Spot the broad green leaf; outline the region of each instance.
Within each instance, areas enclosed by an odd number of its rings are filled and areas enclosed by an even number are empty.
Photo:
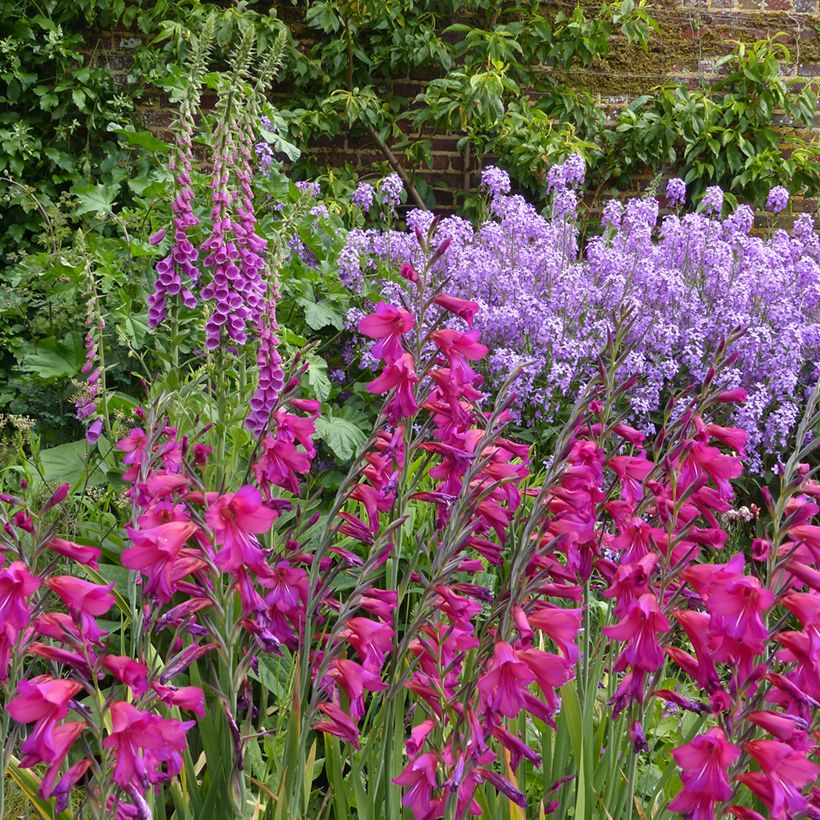
[[[308,382],[316,398],[322,402],[326,401],[330,394],[331,386],[327,373],[327,364],[325,360],[316,355],[308,356],[309,367],[307,375]]]
[[[316,432],[320,439],[325,442],[341,462],[346,462],[353,458],[367,440],[367,435],[354,422],[340,416],[335,416],[329,413],[318,418],[316,422]]]
[[[45,481],[50,484],[58,484],[64,482],[68,482],[73,485],[80,483],[85,477],[87,469],[86,457],[89,451],[88,443],[83,439],[41,451],[40,455]],[[106,469],[102,464],[95,468],[88,480],[89,486],[95,486],[104,482]]]
[[[315,330],[319,330],[327,326],[332,326],[338,330],[344,329],[344,317],[340,311],[327,301],[316,302],[301,297],[298,302],[304,309],[306,322],[311,329]]]
[[[23,358],[20,367],[23,371],[32,373],[45,380],[72,377],[79,372],[85,357],[82,335],[72,330],[61,340],[50,338],[45,339],[35,345],[31,351]]]
[[[76,211],[79,216],[86,213],[110,212],[119,192],[120,184],[100,184],[96,185],[74,185],[70,191],[79,199]]]

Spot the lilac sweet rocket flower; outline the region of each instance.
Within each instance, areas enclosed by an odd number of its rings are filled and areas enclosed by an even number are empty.
[[[679,178],[673,178],[668,181],[666,189],[666,197],[669,204],[673,206],[680,205],[684,203],[686,195],[686,186],[684,181]]]
[[[789,234],[779,230],[769,239],[750,235],[754,213],[745,205],[721,221],[722,192],[715,188],[710,198],[716,214],[701,212],[666,216],[659,222],[659,204],[653,197],[605,205],[603,221],[607,229],[579,249],[576,223],[561,212],[546,220],[520,196],[494,195],[490,204],[491,219],[476,228],[458,217],[447,217],[438,224],[434,242],[448,235],[453,240],[436,268],[454,295],[480,303],[475,325],[491,351],[483,371],[491,385],[503,382],[516,365],[527,364],[515,385],[517,417],[524,423],[554,419],[590,378],[607,336],[616,330],[625,308],[635,317],[626,341],[633,350],[621,370],[624,377],[636,375],[640,382],[629,392],[632,423],[648,431],[671,389],[705,377],[713,351],[733,327],[749,328],[734,348],[738,358],[723,376],[722,388],[744,387],[749,399],[735,410],[732,422],[751,434],[746,464],[759,472],[767,455],[780,453],[796,427],[792,407],[800,407],[807,390],[820,378],[820,242],[810,216],[803,214]],[[408,231],[352,230],[339,256],[339,276],[349,288],[360,291],[366,276],[378,285],[389,300],[393,284],[373,273],[382,265],[397,271],[402,264],[423,265],[414,228],[426,234],[433,214],[412,210],[407,216]],[[560,212],[568,186],[557,183]],[[562,181],[564,170],[551,175]]]
[[[487,166],[482,170],[481,177],[481,186],[489,195],[494,196],[500,194],[508,194],[511,189],[511,184],[509,176],[506,172],[501,169],[494,166]]]
[[[395,211],[401,203],[401,194],[404,189],[404,185],[399,174],[393,173],[384,178],[379,185],[379,189],[380,201],[385,208],[390,211]]]
[[[708,214],[712,213],[717,214],[721,212],[723,205],[724,194],[722,190],[719,186],[712,186],[707,188],[701,200],[701,206],[704,212]]]
[[[308,196],[317,197],[320,195],[320,186],[318,182],[302,181],[297,181],[295,184],[299,191]]]
[[[585,163],[582,157],[576,153],[568,157],[564,163],[551,167],[547,175],[547,190],[554,193],[561,190],[579,188],[583,185],[585,177]]]
[[[254,148],[256,154],[259,172],[266,177],[269,175],[273,159],[273,152],[269,144],[264,141],[258,141]]]
[[[782,186],[776,186],[770,190],[768,194],[766,208],[773,213],[777,214],[783,211],[787,207],[789,200],[789,192]]]
[[[373,203],[375,196],[375,189],[369,184],[365,182],[360,182],[352,195],[352,200],[353,204],[361,208],[364,213],[368,213]]]

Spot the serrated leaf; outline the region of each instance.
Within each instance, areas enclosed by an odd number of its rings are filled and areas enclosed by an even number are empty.
[[[40,341],[24,357],[20,365],[20,369],[28,373],[32,373],[45,380],[75,376],[79,372],[85,357],[82,336],[77,332],[71,331],[61,340],[52,337]]]
[[[308,383],[317,399],[321,402],[326,401],[329,396],[331,388],[331,384],[327,374],[327,364],[325,360],[318,356],[311,354],[308,358],[309,366],[307,377]]]
[[[316,302],[305,298],[301,298],[296,301],[304,308],[306,322],[310,328],[317,331],[330,325],[338,330],[344,329],[344,318],[341,312],[327,301]]]
[[[87,213],[110,212],[119,192],[119,184],[99,184],[97,185],[74,185],[71,190],[77,197],[78,203],[76,210],[78,216]]]
[[[316,432],[319,438],[326,443],[340,461],[345,462],[353,458],[367,440],[367,436],[362,429],[351,421],[339,416],[327,415],[316,419]]]

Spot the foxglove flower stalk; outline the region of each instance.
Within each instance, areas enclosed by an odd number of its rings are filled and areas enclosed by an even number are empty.
[[[193,137],[195,100],[189,99],[183,107],[177,124],[175,153],[169,163],[170,170],[175,174],[175,195],[172,205],[172,242],[168,254],[156,264],[156,275],[153,292],[148,299],[148,325],[156,328],[165,320],[167,313],[167,301],[169,297],[179,297],[184,305],[189,308],[196,307],[197,301],[190,288],[199,281],[200,275],[198,265],[199,251],[189,238],[189,231],[201,224],[193,209],[194,194],[192,181],[193,163]]]

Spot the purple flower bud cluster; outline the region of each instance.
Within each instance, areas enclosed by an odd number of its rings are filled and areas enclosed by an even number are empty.
[[[666,188],[666,198],[670,206],[678,206],[683,205],[686,197],[686,186],[684,180],[677,178],[673,178],[668,181]]]
[[[273,151],[268,143],[264,141],[258,141],[254,147],[259,173],[266,177],[269,176],[274,156]]]
[[[580,391],[594,371],[603,346],[627,311],[634,318],[626,340],[631,350],[621,374],[640,379],[629,395],[631,423],[649,431],[654,414],[663,407],[671,390],[705,378],[714,350],[734,327],[747,328],[733,349],[738,357],[722,375],[721,388],[744,387],[750,398],[733,412],[732,422],[751,434],[746,464],[759,473],[786,448],[806,393],[820,378],[820,240],[809,215],[803,214],[789,233],[779,229],[769,239],[751,233],[755,213],[744,205],[722,220],[723,191],[710,188],[699,212],[659,216],[659,201],[648,198],[606,204],[603,217],[604,231],[578,248],[578,230],[569,208],[562,207],[548,220],[520,196],[495,195],[490,204],[491,219],[477,227],[456,216],[442,219],[435,235],[453,240],[435,269],[453,294],[480,304],[475,324],[491,351],[484,373],[492,384],[503,383],[514,366],[527,363],[515,386],[517,412],[522,423],[549,422]],[[382,265],[397,271],[402,264],[424,265],[415,230],[426,233],[433,215],[413,210],[407,215],[407,231],[353,229],[339,255],[339,277],[350,289],[360,291],[366,275]],[[574,189],[566,181],[577,179],[577,168],[567,175],[566,164],[551,175],[557,202]],[[394,285],[385,278],[380,288],[387,299]],[[676,198],[684,192],[673,185]]]
[[[768,193],[766,208],[773,213],[777,214],[786,209],[789,201],[789,192],[782,186],[775,186]]]
[[[481,177],[481,187],[491,196],[507,194],[511,191],[511,184],[509,175],[503,170],[494,166],[487,166],[482,170]]]
[[[369,184],[365,182],[360,182],[352,195],[352,203],[360,208],[364,213],[368,213],[373,203],[375,196],[375,189]]]
[[[709,186],[706,190],[701,200],[700,205],[705,214],[720,214],[723,207],[724,193],[719,186]]]
[[[579,188],[583,185],[585,178],[585,162],[579,154],[572,154],[563,163],[553,166],[549,170],[547,176],[547,190],[554,193],[562,190]]]
[[[313,197],[318,197],[320,194],[320,186],[318,182],[302,181],[297,181],[295,184],[298,190],[305,195]]]
[[[267,302],[257,327],[259,342],[257,356],[258,378],[257,387],[250,401],[250,412],[245,423],[249,430],[256,436],[261,436],[267,429],[273,412],[285,383],[285,375],[279,350],[278,325],[276,317],[276,308],[277,298],[274,297]]]
[[[199,250],[188,240],[188,230],[200,224],[193,211],[192,204],[194,197],[191,176],[193,154],[191,124],[179,128],[175,156],[169,163],[171,170],[175,172],[176,195],[172,207],[173,242],[168,255],[157,263],[154,289],[148,300],[148,325],[154,328],[163,322],[167,313],[166,299],[170,296],[180,296],[183,303],[190,308],[196,305],[196,298],[184,282],[196,283],[200,275],[197,265]],[[161,242],[165,234],[158,233],[151,237],[152,244]]]
[[[394,211],[401,205],[401,195],[404,189],[404,185],[399,174],[393,173],[382,179],[379,186],[379,193],[382,206],[389,211]]]

